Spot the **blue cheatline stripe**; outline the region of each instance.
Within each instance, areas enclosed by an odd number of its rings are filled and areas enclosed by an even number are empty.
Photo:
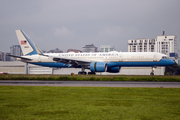
[[[109,68],[116,67],[145,67],[160,66],[164,66],[173,65],[174,63],[174,61],[170,59],[163,59],[158,62],[109,62],[107,63],[107,67],[111,67]],[[66,64],[62,63],[58,62],[59,63],[53,62],[40,62],[36,63],[30,63],[33,64],[41,66],[50,67],[66,68],[70,66],[70,64],[64,65]]]
[[[35,48],[34,44],[31,40],[26,34],[25,32],[21,30],[21,32],[22,32],[24,36],[27,40],[33,49],[34,50],[30,53],[26,54],[26,56],[29,55],[38,54]]]

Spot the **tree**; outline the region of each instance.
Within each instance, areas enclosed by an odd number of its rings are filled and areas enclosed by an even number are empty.
[[[177,63],[173,64],[175,65],[167,66],[165,68],[165,75],[180,75],[180,65],[179,67]]]

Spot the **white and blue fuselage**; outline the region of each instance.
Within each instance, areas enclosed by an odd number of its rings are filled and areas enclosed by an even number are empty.
[[[145,52],[147,53],[141,52],[132,53],[128,52],[111,52],[107,53],[47,53],[43,55],[48,55],[46,56],[38,55],[23,56],[32,59],[32,61],[28,62],[37,65],[48,67],[54,67],[61,68],[74,67],[69,63],[68,62],[73,59],[78,60],[85,61],[84,63],[82,62],[81,61],[81,65],[86,66],[90,66],[90,64],[94,62],[95,63],[99,62],[106,63],[106,64],[108,68],[119,67],[151,67],[162,66],[166,66],[174,64],[174,61],[166,57],[168,56],[165,55],[160,53],[152,52]],[[54,61],[54,60],[52,59],[60,57],[68,59],[66,63]],[[86,62],[86,61],[90,61],[91,62]],[[80,66],[75,66],[78,67],[82,67]],[[85,67],[88,68],[90,67]]]
[[[68,53],[42,53],[38,48],[22,30],[16,30],[16,32],[22,51],[25,56],[13,56],[12,54],[12,57],[16,57],[21,61],[37,65],[48,67],[66,68],[69,67],[78,68],[82,68],[82,71],[78,73],[81,74],[86,74],[83,70],[88,69],[92,72],[87,73],[90,74],[94,74],[97,72],[108,72],[115,73],[119,72],[121,67],[151,67],[164,66],[173,65],[174,61],[167,57],[167,55],[161,53],[151,52],[118,52],[114,51],[106,53],[96,52],[98,53],[76,53],[72,52]]]

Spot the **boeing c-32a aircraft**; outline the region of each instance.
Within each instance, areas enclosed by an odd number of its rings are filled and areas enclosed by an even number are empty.
[[[151,52],[112,52],[104,53],[100,52],[92,53],[76,53],[72,52],[66,53],[43,53],[26,34],[24,31],[20,30],[16,30],[17,37],[22,50],[24,56],[18,56],[10,55],[11,57],[15,57],[20,61],[28,63],[47,67],[66,68],[79,68],[83,69],[77,73],[80,74],[87,74],[84,69],[88,69],[92,72],[88,72],[88,74],[96,74],[96,72],[104,72],[115,73],[119,73],[121,67],[152,67],[152,72],[149,74],[154,75],[154,68],[156,68],[156,66],[164,66],[173,65],[175,62],[167,57],[167,55],[161,53]]]

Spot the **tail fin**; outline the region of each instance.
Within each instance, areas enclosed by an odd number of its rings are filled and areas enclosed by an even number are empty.
[[[24,56],[38,54],[43,54],[34,43],[32,40],[31,42],[31,40],[24,31],[20,30],[16,30],[16,34],[20,45]]]

